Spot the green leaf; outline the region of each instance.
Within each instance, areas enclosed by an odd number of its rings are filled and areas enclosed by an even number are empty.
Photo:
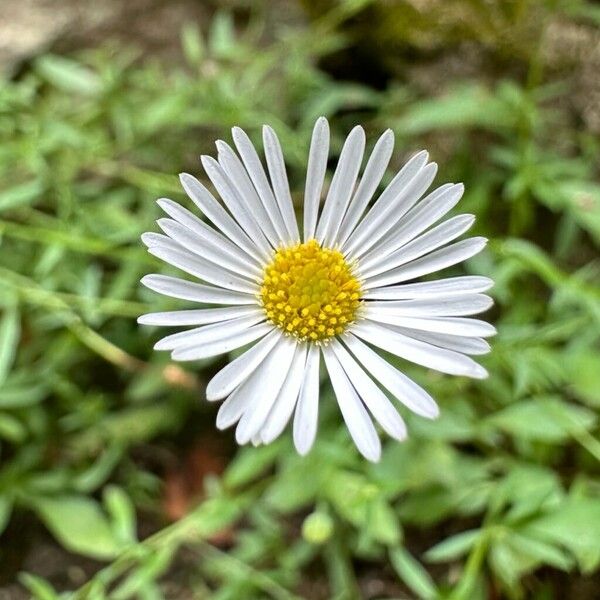
[[[12,304],[5,310],[0,323],[0,386],[4,383],[11,368],[16,355],[18,345],[20,338],[20,313],[16,304]]]
[[[515,523],[531,516],[546,507],[557,505],[565,497],[559,478],[551,469],[542,466],[519,463],[512,467],[505,477],[494,489],[493,497],[498,512],[507,504],[510,504],[510,508],[504,517],[505,522]]]
[[[495,425],[510,434],[523,439],[542,441],[550,443],[563,441],[568,438],[574,430],[588,430],[595,424],[597,418],[594,413],[587,409],[579,407],[554,397],[545,397],[523,401],[519,401],[492,416],[487,422]]]
[[[570,550],[577,560],[583,572],[590,573],[600,564],[600,498],[573,497],[566,500],[554,510],[545,514],[530,522],[521,532],[529,536],[559,544]]]
[[[19,443],[25,440],[27,436],[27,430],[21,421],[13,415],[0,413],[0,437],[14,443]]]
[[[425,600],[437,597],[438,592],[434,583],[430,575],[418,561],[403,547],[398,547],[390,551],[390,560],[393,567],[400,578],[418,597]]]
[[[278,474],[266,492],[266,503],[275,510],[283,513],[296,511],[305,506],[314,502],[329,475],[329,467],[320,461],[313,450],[306,458],[292,455],[287,458],[284,464],[284,468],[279,470]]]
[[[11,409],[28,407],[40,403],[45,397],[48,391],[47,385],[42,383],[14,381],[11,376],[0,389],[0,409]]]
[[[113,533],[109,521],[96,501],[84,496],[64,496],[37,498],[31,503],[43,522],[64,547],[73,552],[101,560],[113,558],[118,554],[122,546]]]
[[[190,65],[195,66],[199,65],[203,60],[205,53],[205,47],[201,31],[196,22],[192,23],[185,23],[182,29],[181,38],[183,51],[186,59]]]
[[[82,450],[99,450],[108,440],[117,444],[129,444],[139,441],[147,440],[159,432],[172,429],[178,420],[178,412],[164,405],[158,404],[126,409],[112,413],[93,426],[86,429],[79,435],[72,438],[72,444]]]
[[[273,464],[280,453],[280,445],[276,443],[256,448],[251,447],[242,449],[239,451],[235,459],[229,466],[223,478],[223,483],[227,486],[233,488],[240,487],[256,478]]]
[[[414,103],[404,115],[397,128],[405,133],[420,134],[433,130],[474,127],[483,127],[495,130],[510,127],[515,121],[515,113],[489,90],[478,84],[460,86],[439,97]]]
[[[6,496],[0,496],[0,536],[8,524],[10,519],[12,511],[13,504],[11,500]]]
[[[465,402],[460,399],[456,399],[456,401],[442,411],[439,417],[434,421],[419,419],[411,423],[411,432],[416,435],[422,436],[431,439],[460,442],[466,441],[474,439],[477,425],[477,418],[472,408]]]
[[[568,558],[565,553],[555,546],[520,534],[513,530],[500,527],[491,529],[492,537],[489,557],[491,566],[500,578],[511,588],[516,588],[520,579],[526,574],[530,573],[542,565],[547,564],[555,568],[568,569],[572,563]]]
[[[514,587],[518,581],[522,573],[528,571],[532,566],[529,561],[525,563],[522,557],[506,541],[507,540],[495,540],[490,549],[489,554],[489,561],[493,570],[500,579],[509,587]]]
[[[83,472],[76,476],[72,481],[72,486],[77,492],[88,493],[92,492],[105,482],[122,457],[124,451],[122,446],[118,444],[113,444],[101,454],[93,464]]]
[[[103,494],[104,504],[112,520],[112,528],[117,539],[124,545],[136,543],[137,539],[136,530],[136,517],[135,508],[132,502],[125,492],[120,488],[114,485],[110,485],[105,488]]]
[[[428,561],[435,562],[447,562],[458,558],[466,554],[473,546],[476,541],[482,534],[482,530],[478,529],[461,532],[446,539],[432,547],[425,553],[425,557]]]
[[[445,517],[451,514],[454,509],[455,500],[455,496],[450,490],[439,487],[433,487],[431,486],[421,490],[413,490],[403,501],[400,506],[399,511],[402,522],[414,523],[424,526],[429,526],[441,520]]]
[[[218,58],[227,58],[232,55],[236,44],[233,18],[230,12],[223,11],[217,13],[213,19],[209,34],[209,47],[212,54]]]
[[[571,181],[557,181],[558,186],[554,186],[554,196],[562,199],[564,208],[570,212],[574,217],[580,226],[588,232],[596,241],[600,243],[600,186],[589,181],[573,180]]]
[[[40,179],[33,179],[32,180],[21,183],[4,190],[0,191],[0,211],[12,209],[33,203],[42,193],[44,188]]]
[[[516,533],[513,533],[510,538],[510,543],[522,553],[537,561],[562,570],[568,571],[572,564],[572,560],[567,557],[564,551],[552,544],[530,537]]]
[[[364,525],[364,532],[374,539],[381,543],[391,546],[398,544],[401,538],[401,532],[399,518],[389,503],[382,498],[376,498],[370,505],[367,510],[367,515]]]
[[[60,600],[60,596],[54,589],[50,583],[41,577],[30,573],[22,572],[18,577],[20,582],[32,595],[35,600]]]
[[[38,73],[45,79],[56,87],[66,92],[71,92],[86,95],[95,95],[101,90],[101,82],[97,74],[86,67],[75,61],[67,58],[51,55],[44,55],[36,61],[35,66]]]
[[[173,549],[168,545],[162,548],[157,548],[142,559],[138,568],[132,571],[129,575],[111,594],[112,600],[126,600],[132,598],[138,598],[154,597],[158,599],[163,597],[162,595],[157,597],[153,595],[148,596],[143,593],[150,586],[166,571],[174,557]]]
[[[587,351],[571,352],[563,355],[566,360],[566,367],[570,384],[577,395],[582,401],[596,409],[600,409],[600,370],[598,367],[598,358],[592,349]]]
[[[193,530],[194,535],[200,538],[206,538],[227,528],[240,517],[247,508],[248,499],[242,496],[236,497],[218,497],[209,499],[205,501],[199,506],[187,517]]]
[[[366,524],[370,507],[375,499],[380,495],[380,490],[375,486],[364,476],[353,472],[340,470],[334,473],[327,483],[325,491],[327,497],[340,516],[356,526],[362,526]]]

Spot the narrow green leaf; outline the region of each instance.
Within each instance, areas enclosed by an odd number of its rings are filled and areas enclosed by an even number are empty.
[[[391,564],[402,581],[421,599],[426,600],[437,597],[438,591],[430,575],[420,563],[403,547],[398,547],[390,551],[390,556]]]
[[[80,492],[89,493],[94,491],[105,482],[122,457],[124,452],[123,447],[119,444],[112,444],[107,450],[103,452],[91,466],[72,480],[72,484],[74,489]]]
[[[428,561],[435,562],[447,562],[458,558],[466,554],[472,547],[478,538],[482,533],[480,529],[461,532],[450,537],[435,545],[426,552],[425,557]]]
[[[6,496],[0,496],[0,536],[8,524],[12,511],[13,502]]]
[[[210,30],[209,39],[209,47],[212,54],[219,58],[226,58],[231,55],[235,46],[235,34],[233,18],[230,12],[222,11],[217,13],[213,19]]]
[[[41,181],[36,178],[0,191],[0,211],[12,209],[33,203],[43,192],[43,185]]]
[[[17,304],[6,307],[0,323],[0,385],[5,382],[15,358],[20,337],[20,315]]]
[[[135,508],[131,500],[122,489],[114,485],[110,485],[105,488],[103,496],[104,503],[112,521],[112,528],[115,533],[116,538],[123,544],[132,544],[137,541],[136,528],[136,517]]]
[[[95,95],[101,90],[101,81],[97,74],[74,60],[63,57],[52,55],[44,55],[36,61],[35,67],[38,73],[54,86],[64,91],[87,95]]]
[[[186,59],[190,65],[195,66],[199,65],[203,59],[205,54],[205,47],[201,31],[197,23],[187,23],[183,25],[181,36],[183,51]]]
[[[54,589],[50,583],[41,577],[30,573],[22,572],[18,577],[21,584],[32,594],[32,598],[36,600],[60,600],[60,596]]]
[[[14,443],[19,443],[25,440],[27,436],[27,430],[21,421],[16,417],[10,414],[4,413],[5,414],[0,413],[0,437]]]
[[[47,393],[48,389],[46,384],[27,383],[13,382],[11,377],[0,389],[0,409],[5,409],[23,408],[37,404],[43,400]]]

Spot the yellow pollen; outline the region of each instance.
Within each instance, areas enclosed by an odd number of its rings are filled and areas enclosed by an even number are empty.
[[[308,340],[319,343],[341,334],[354,321],[361,302],[361,285],[353,274],[349,265],[338,250],[321,247],[315,239],[292,247],[279,249],[265,269],[260,294],[260,299],[269,320],[279,328],[303,341]]]

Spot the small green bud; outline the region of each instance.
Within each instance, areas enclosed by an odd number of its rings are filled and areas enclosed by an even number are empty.
[[[312,544],[322,544],[330,538],[333,531],[334,526],[332,518],[327,513],[316,511],[307,516],[304,521],[302,527],[302,534],[305,540]]]

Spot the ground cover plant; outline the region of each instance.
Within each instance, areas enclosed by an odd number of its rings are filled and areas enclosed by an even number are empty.
[[[63,55],[50,51],[35,57],[0,85],[0,589],[15,598],[348,598],[595,598],[600,587],[600,498],[598,420],[600,401],[600,185],[599,180],[600,14],[595,4],[576,1],[419,3],[421,2],[307,2],[309,21],[278,22],[271,4],[216,10],[209,23],[183,23],[178,61],[145,55],[137,47],[109,42]],[[477,215],[475,234],[491,238],[487,250],[452,273],[492,276],[495,307],[485,316],[499,328],[491,354],[482,360],[491,377],[483,382],[447,377],[395,360],[397,365],[439,399],[442,416],[432,423],[403,412],[410,434],[406,442],[385,441],[380,463],[368,464],[353,447],[328,384],[322,386],[318,440],[307,458],[296,455],[289,432],[269,447],[236,449],[231,434],[214,431],[215,408],[204,401],[204,385],[225,362],[223,356],[182,366],[151,350],[160,332],[135,324],[138,314],[182,306],[144,290],[138,280],[149,271],[170,272],[146,253],[138,238],[161,214],[154,200],[165,195],[186,204],[176,176],[181,170],[201,175],[197,158],[238,124],[258,140],[263,122],[275,128],[285,147],[294,201],[301,205],[306,156],[313,123],[322,114],[330,120],[334,155],[355,123],[364,124],[370,144],[389,126],[396,132],[395,167],[424,146],[440,165],[439,181],[464,181],[466,190],[460,209]],[[39,548],[54,548],[50,565]],[[387,26],[412,19],[413,28]]]

